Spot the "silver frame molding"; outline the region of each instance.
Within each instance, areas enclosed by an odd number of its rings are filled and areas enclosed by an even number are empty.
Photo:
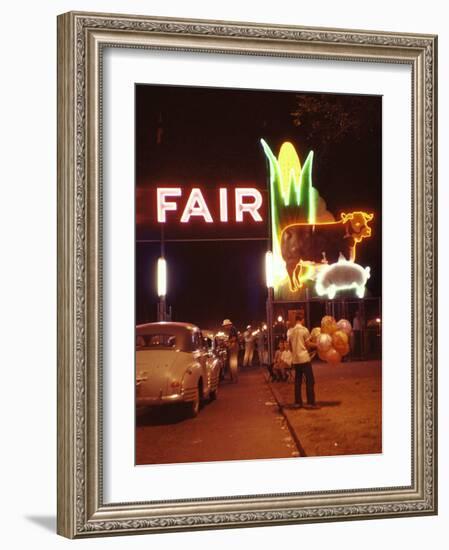
[[[437,37],[429,35],[296,27],[245,23],[70,12],[58,17],[58,509],[57,532],[72,539],[91,536],[239,527],[436,514],[437,510],[437,370],[437,237],[436,171]],[[412,156],[413,160],[412,241],[412,351],[411,486],[404,487],[280,494],[136,503],[104,504],[102,486],[102,203],[101,119],[102,51],[104,47],[149,48],[228,54],[282,56],[319,59],[408,64],[412,69]]]

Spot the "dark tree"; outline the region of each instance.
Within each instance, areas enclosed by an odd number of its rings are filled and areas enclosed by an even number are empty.
[[[296,107],[291,113],[294,125],[299,128],[307,140],[310,147],[317,150],[321,157],[326,155],[329,147],[347,140],[360,142],[378,129],[380,111],[376,102],[367,101],[365,96],[352,96],[328,94],[297,94],[296,99]]]

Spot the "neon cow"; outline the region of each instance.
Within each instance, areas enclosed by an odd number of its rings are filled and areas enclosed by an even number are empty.
[[[326,266],[321,269],[317,275],[315,289],[319,296],[327,295],[329,299],[333,299],[338,291],[350,289],[355,289],[356,293],[359,298],[364,298],[366,282],[370,276],[370,267],[363,267],[340,256],[338,262]]]
[[[295,291],[302,287],[305,280],[314,280],[327,264],[332,264],[338,261],[340,255],[353,263],[356,258],[356,247],[363,239],[371,236],[371,229],[368,224],[375,215],[364,212],[358,211],[347,214],[342,212],[339,221],[313,224],[305,223],[298,223],[289,225],[282,230],[280,241],[281,252],[289,277],[291,290]]]

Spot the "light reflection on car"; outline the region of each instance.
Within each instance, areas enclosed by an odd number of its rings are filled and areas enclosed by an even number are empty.
[[[207,400],[213,400],[217,397],[220,373],[222,367],[221,360],[215,353],[212,345],[208,346],[207,341],[197,326],[187,323],[165,322],[143,324],[136,327],[136,405],[138,410],[150,406],[156,406],[177,403],[185,403],[191,417],[195,416],[199,413],[201,403]]]

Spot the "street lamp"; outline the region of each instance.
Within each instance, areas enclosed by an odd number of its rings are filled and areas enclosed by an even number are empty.
[[[157,291],[160,298],[166,296],[167,286],[167,264],[165,258],[159,257],[157,265]]]
[[[273,262],[273,254],[271,251],[267,251],[265,255],[265,268],[266,284],[267,288],[273,288],[274,284]]]
[[[167,264],[165,258],[159,257],[157,264],[157,292],[159,297],[158,310],[158,321],[165,321],[167,316],[166,311],[166,305],[165,300],[167,289]]]

